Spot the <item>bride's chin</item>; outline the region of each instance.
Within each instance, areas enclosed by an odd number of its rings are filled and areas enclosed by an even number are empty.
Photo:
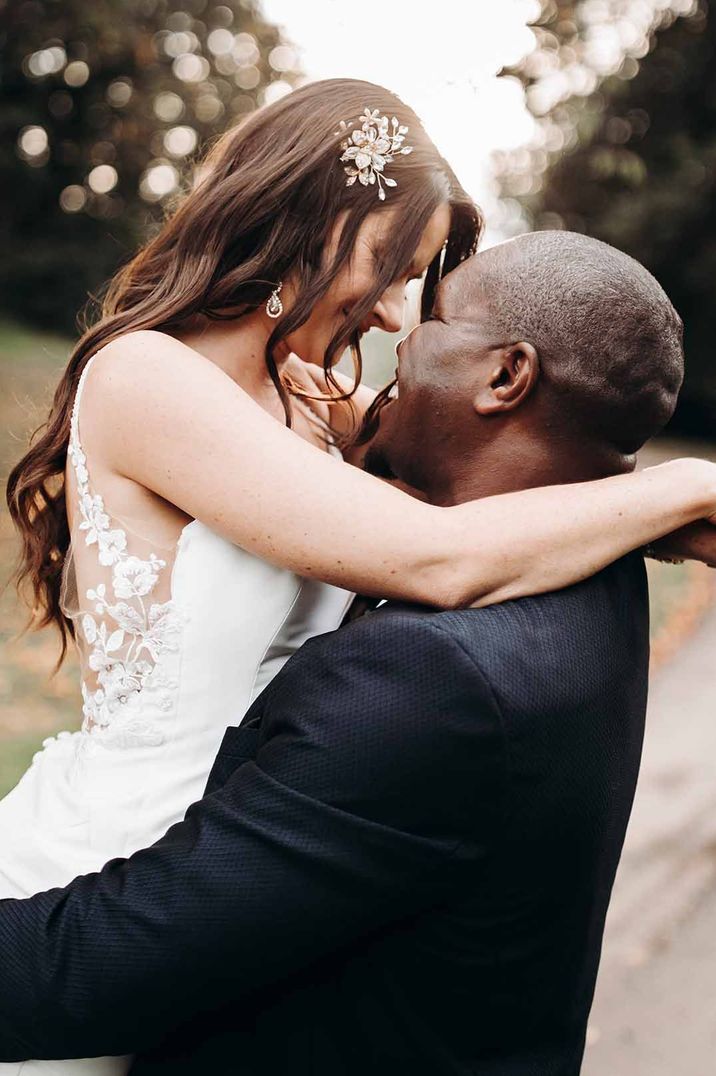
[[[325,351],[335,335],[345,329],[342,321],[325,334],[324,341],[316,339],[305,339],[301,342],[294,340],[291,347],[286,341],[282,341],[277,348],[277,357],[284,358],[283,351],[285,347],[285,358],[292,356],[306,365],[315,366],[324,369]],[[340,344],[332,365],[337,366],[343,354],[351,345],[351,338],[347,336]],[[363,338],[366,330],[360,328],[357,334],[359,340]]]

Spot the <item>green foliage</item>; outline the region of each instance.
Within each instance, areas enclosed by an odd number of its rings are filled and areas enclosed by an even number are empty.
[[[716,14],[701,0],[682,18],[672,11],[660,26],[652,27],[631,53],[625,48],[614,71],[595,79],[595,88],[583,95],[573,93],[559,100],[545,101],[543,74],[545,57],[549,70],[569,73],[575,54],[594,30],[579,21],[588,4],[584,1],[568,5],[547,4],[539,30],[537,54],[514,72],[526,85],[528,103],[537,117],[541,136],[523,161],[513,158],[499,161],[503,193],[518,200],[535,228],[564,227],[586,232],[621,248],[645,264],[661,282],[684,319],[688,375],[673,428],[713,437],[716,426],[716,365],[711,354],[716,325]],[[545,137],[557,132],[557,145],[545,154]],[[588,53],[577,56],[582,66],[588,61]],[[568,6],[571,18],[563,17]]]
[[[0,216],[0,303],[6,312],[34,323],[71,331],[88,292],[94,292],[131,253],[189,175],[189,164],[206,142],[263,102],[266,93],[278,95],[292,83],[296,56],[280,39],[278,30],[263,19],[253,0],[0,0],[0,47],[2,51],[0,130],[0,183],[5,211]]]

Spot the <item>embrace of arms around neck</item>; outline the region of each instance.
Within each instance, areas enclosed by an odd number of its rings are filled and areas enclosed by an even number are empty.
[[[89,428],[94,458],[101,457],[103,467],[138,483],[249,552],[296,573],[365,594],[444,607],[478,606],[562,588],[589,576],[625,554],[700,519],[716,517],[716,465],[693,459],[676,460],[638,473],[496,495],[450,507],[427,504],[319,450],[276,421],[219,368],[182,343],[155,331],[138,331],[116,340],[100,351],[87,380],[82,422]]]

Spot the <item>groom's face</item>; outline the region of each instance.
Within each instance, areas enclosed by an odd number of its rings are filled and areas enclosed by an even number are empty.
[[[451,272],[438,286],[431,317],[412,331],[398,346],[398,377],[397,394],[381,411],[379,428],[366,455],[365,468],[384,477],[398,478],[417,489],[426,489],[426,479],[441,456],[455,457],[465,446],[465,437],[479,419],[474,407],[474,399],[484,372],[485,361],[494,343],[490,340],[488,310],[481,308],[476,285],[480,255],[476,255]]]

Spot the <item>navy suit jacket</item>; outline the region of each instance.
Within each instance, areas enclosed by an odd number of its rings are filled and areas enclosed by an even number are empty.
[[[584,582],[559,592],[472,611],[436,612],[389,606],[305,645],[259,698],[240,727],[228,729],[205,797],[153,847],[49,893],[0,903],[0,1060],[138,1053],[133,1073],[348,1076],[466,1074],[493,1076],[574,1076],[580,1068],[607,907],[635,790],[643,735],[648,666],[648,608],[642,558],[631,556]]]

